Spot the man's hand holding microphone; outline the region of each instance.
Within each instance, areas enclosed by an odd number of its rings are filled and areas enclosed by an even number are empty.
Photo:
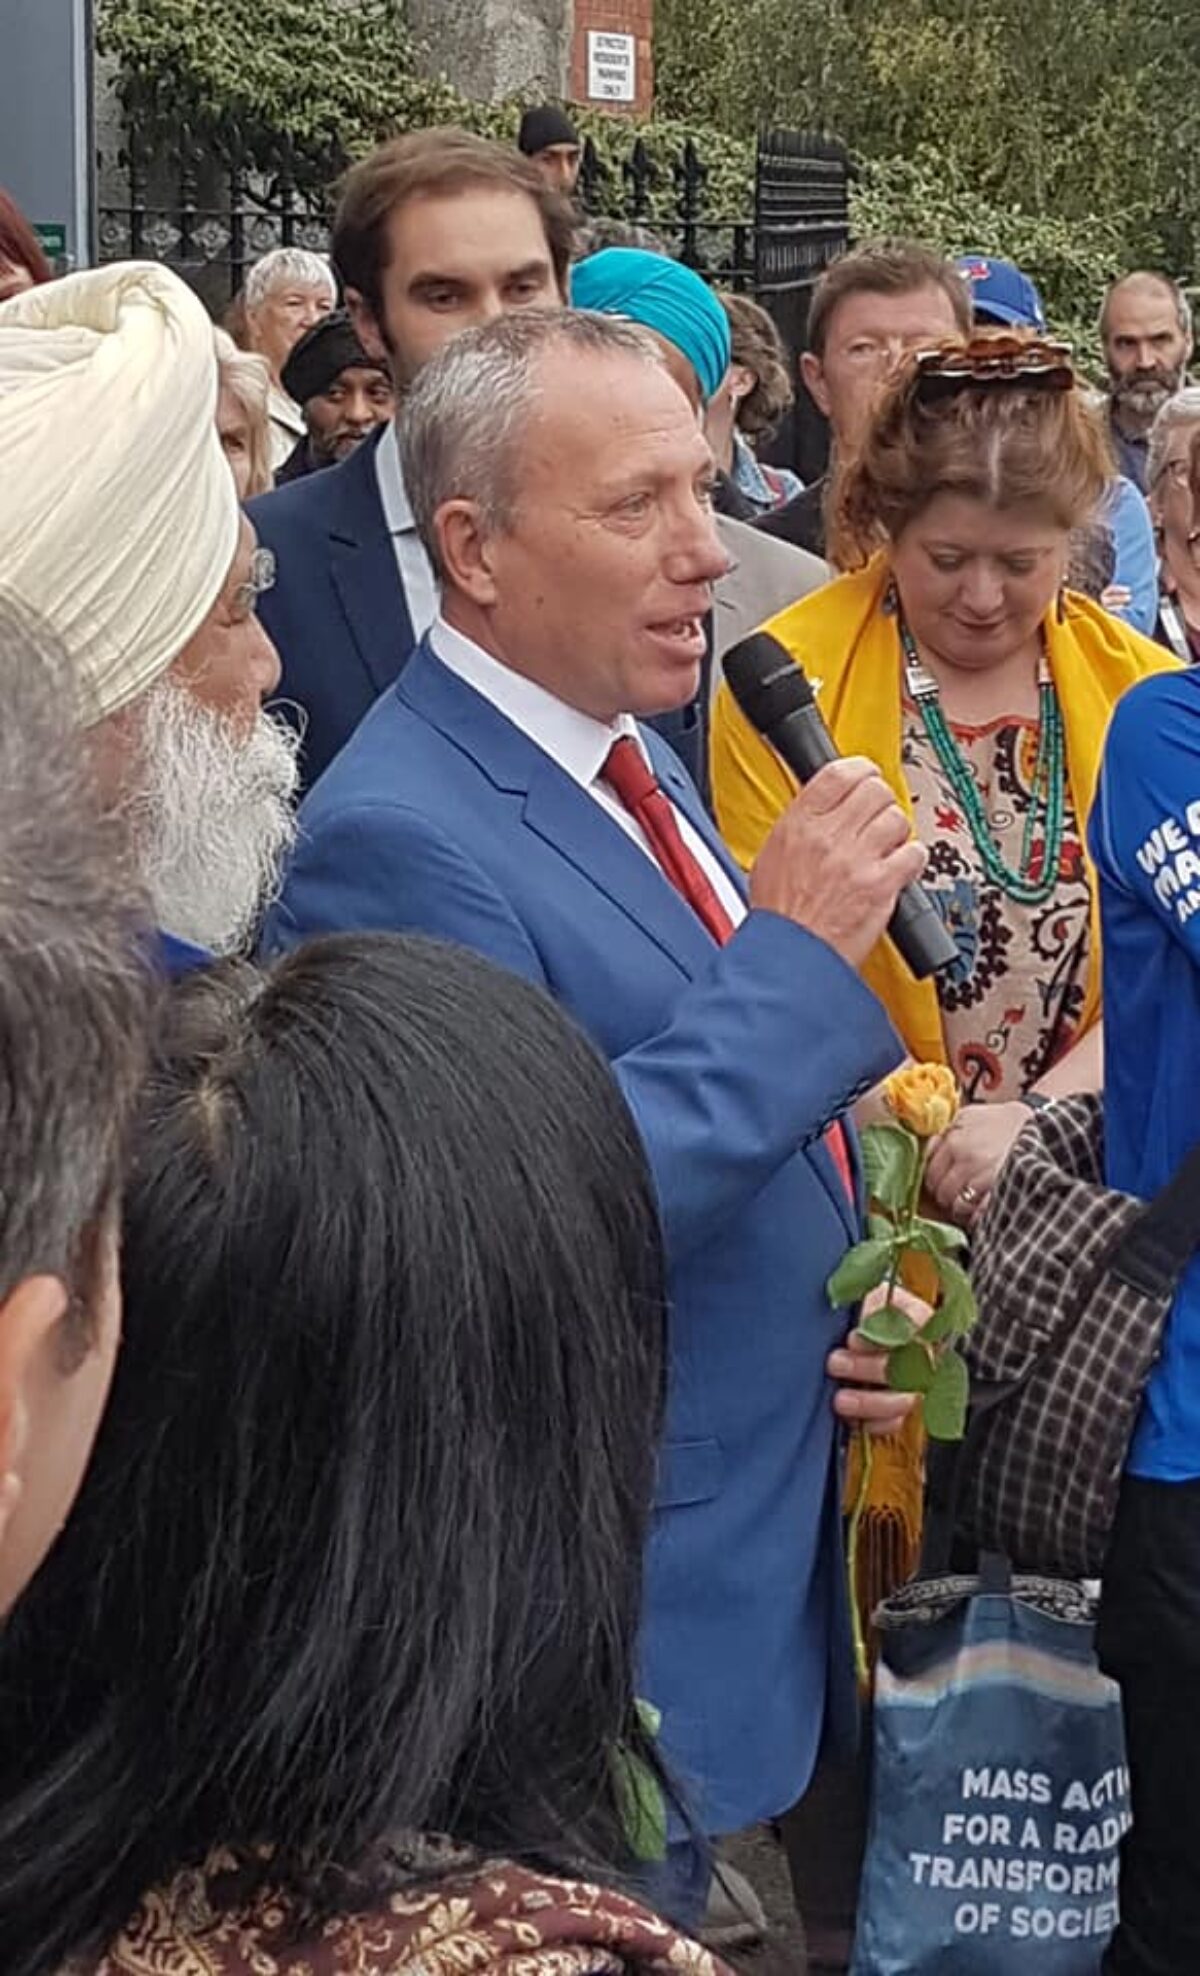
[[[909,819],[874,763],[863,757],[839,758],[804,673],[772,637],[758,632],[725,655],[724,667],[732,692],[749,720],[775,748],[803,785],[765,842],[748,879],[751,905],[789,918],[822,940],[857,971],[884,933],[891,936],[916,978],[924,979],[957,958],[952,938],[919,884],[929,854],[912,836]],[[827,1359],[827,1372],[839,1385],[833,1406],[841,1419],[880,1435],[894,1432],[916,1405],[915,1397],[887,1389],[887,1358],[853,1332]],[[905,1306],[917,1322],[928,1316],[928,1308],[904,1294]]]

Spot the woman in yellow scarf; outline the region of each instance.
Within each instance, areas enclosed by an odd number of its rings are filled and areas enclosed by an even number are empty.
[[[1162,650],[1063,585],[1070,529],[1093,512],[1111,473],[1104,437],[1082,401],[1065,346],[994,331],[909,359],[885,395],[856,455],[841,465],[832,493],[833,551],[847,573],[775,618],[766,628],[807,671],[840,752],[874,759],[931,852],[924,881],[954,934],[961,960],[935,981],[916,982],[889,941],[881,942],[863,970],[916,1059],[950,1063],[969,1102],[930,1158],[929,1179],[941,1209],[970,1226],[1031,1107],[1100,1084],[1100,969],[1096,891],[1084,837],[1108,720],[1118,697],[1139,678],[1173,663]],[[722,686],[713,711],[712,778],[717,820],[735,855],[748,868],[796,784]],[[922,1439],[915,1423],[876,1452],[861,1545],[860,1599],[865,1613],[915,1567],[921,1520]]]
[[[1082,401],[1066,349],[1026,335],[994,334],[951,341],[907,361],[883,397],[855,455],[840,462],[831,493],[831,553],[847,573],[775,618],[766,628],[806,670],[840,753],[876,761],[931,853],[924,881],[955,937],[960,962],[936,981],[916,982],[889,941],[878,945],[864,970],[916,1060],[950,1063],[969,1101],[930,1159],[929,1179],[941,1209],[970,1226],[1031,1106],[1100,1084],[1100,968],[1096,890],[1085,837],[1108,719],[1119,696],[1139,678],[1172,662],[1161,650],[1064,585],[1070,530],[1093,513],[1112,474],[1106,441]],[[875,1447],[858,1547],[857,1598],[863,1617],[916,1568],[921,1526],[924,1448],[918,1419]],[[751,729],[723,684],[713,709],[712,784],[718,822],[737,859],[748,868],[797,786],[779,758]],[[792,1821],[788,1837],[802,1906],[845,1922],[853,1911],[853,1886],[842,1884],[861,1846],[864,1809],[852,1780],[827,1771]],[[852,1464],[847,1498],[859,1492]]]
[[[1094,510],[1111,472],[1099,428],[1082,402],[1066,349],[1028,336],[990,333],[909,360],[881,404],[856,456],[844,464],[833,489],[834,552],[848,573],[778,616],[766,627],[807,671],[839,751],[876,760],[931,853],[925,881],[957,939],[960,963],[936,981],[915,982],[890,942],[881,942],[864,970],[916,1059],[951,1063],[969,1102],[930,1165],[939,1205],[970,1225],[1031,1105],[1099,1084],[1100,969],[1095,888],[1084,844],[1106,725],[1118,697],[1139,678],[1170,663],[1162,651],[1089,601],[1062,589],[1070,529]],[[713,710],[712,777],[717,820],[736,857],[748,867],[796,786],[780,759],[751,729],[723,685]]]

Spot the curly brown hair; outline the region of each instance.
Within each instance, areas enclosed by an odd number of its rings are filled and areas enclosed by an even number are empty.
[[[769,313],[748,296],[722,292],[720,298],[730,323],[732,343],[732,363],[749,371],[756,380],[753,391],[738,405],[737,427],[751,442],[771,436],[793,401],[794,391],[782,337]]]
[[[875,551],[895,542],[940,493],[960,494],[1001,510],[1032,506],[1069,531],[1092,515],[1115,471],[1107,434],[1085,401],[1068,361],[1060,362],[1055,387],[1036,368],[1036,359],[1046,348],[1034,334],[977,331],[971,338],[948,339],[937,347],[937,384],[931,389],[929,359],[910,354],[889,382],[857,449],[836,463],[829,504],[831,555],[842,569],[861,567]],[[1011,375],[982,377],[971,374],[973,366],[986,366],[1001,345],[1017,352]],[[1022,370],[1023,352],[1034,367]]]

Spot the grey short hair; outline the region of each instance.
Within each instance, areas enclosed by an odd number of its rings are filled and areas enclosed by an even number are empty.
[[[140,1084],[153,989],[148,907],[133,878],[122,825],[101,804],[88,742],[77,728],[69,667],[49,632],[20,605],[0,592],[0,665],[4,680],[4,719],[0,723],[0,1199],[0,1299],[27,1275],[45,1271],[71,1283],[85,1270],[86,1231],[115,1195],[126,1127]]]
[[[1173,432],[1186,425],[1200,425],[1200,387],[1188,386],[1175,393],[1164,402],[1156,415],[1150,430],[1147,453],[1146,482],[1148,488],[1153,488],[1163,472],[1167,452]]]
[[[287,283],[297,283],[307,287],[326,287],[336,302],[337,296],[336,279],[326,256],[302,248],[282,247],[269,251],[253,264],[246,275],[244,287],[244,301],[246,309],[253,309],[261,305],[271,291]]]
[[[1117,289],[1133,281],[1148,282],[1158,287],[1171,296],[1174,302],[1178,327],[1182,334],[1190,339],[1193,334],[1193,312],[1190,299],[1179,283],[1169,276],[1154,270],[1135,270],[1112,282],[1104,295],[1099,320],[1099,331],[1102,342],[1106,339],[1109,304],[1114,293]]]
[[[648,331],[633,323],[577,309],[515,311],[484,326],[461,333],[421,369],[405,402],[398,430],[403,477],[419,536],[439,573],[442,567],[434,519],[446,501],[465,496],[478,504],[487,527],[500,530],[510,525],[517,491],[517,443],[538,394],[538,368],[548,352],[560,347],[577,351],[583,360],[617,356],[663,366],[662,349]]]

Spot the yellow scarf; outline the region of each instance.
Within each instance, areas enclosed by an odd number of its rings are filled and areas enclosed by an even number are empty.
[[[912,805],[901,765],[901,660],[896,622],[882,607],[890,572],[886,559],[878,555],[865,569],[843,575],[775,617],[765,627],[805,669],[840,753],[873,758],[911,820]],[[1063,716],[1070,792],[1079,829],[1084,832],[1093,802],[1108,722],[1118,698],[1143,676],[1177,667],[1173,656],[1080,595],[1067,592],[1062,616],[1049,611],[1043,624],[1048,660]],[[723,683],[714,704],[711,745],[712,788],[718,825],[735,858],[749,869],[776,818],[794,796],[797,784],[774,751],[753,731]],[[935,985],[915,981],[890,942],[881,940],[863,968],[863,976],[887,1010],[914,1060],[947,1060]],[[1090,959],[1078,1035],[1090,1028],[1100,1014],[1100,947],[1097,893],[1093,882]]]

